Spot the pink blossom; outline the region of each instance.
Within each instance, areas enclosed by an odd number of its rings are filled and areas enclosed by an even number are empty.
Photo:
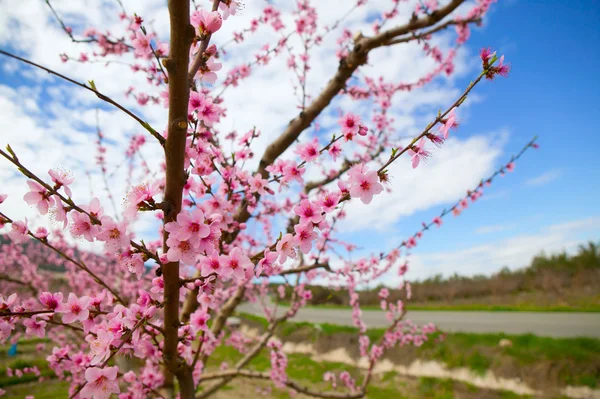
[[[259,261],[255,273],[256,277],[260,276],[264,270],[267,275],[271,275],[273,271],[273,267],[277,261],[278,255],[276,252],[272,252],[266,249],[263,254],[263,258]]]
[[[378,175],[376,171],[367,171],[366,173],[358,172],[350,176],[350,183],[351,185],[349,191],[352,198],[360,198],[364,204],[369,204],[372,200],[373,196],[379,194],[384,190],[383,186],[379,181]]]
[[[170,234],[167,240],[167,244],[169,248],[167,252],[167,258],[170,262],[174,262],[181,261],[186,264],[194,264],[196,259],[197,253],[196,249],[190,240],[179,240],[175,234]]]
[[[0,204],[1,204],[7,199],[8,195],[6,194],[4,194],[0,193]]]
[[[191,24],[196,28],[197,36],[204,37],[217,31],[221,28],[222,24],[222,17],[217,11],[209,12],[205,10],[195,11],[191,16],[190,19]]]
[[[148,58],[152,53],[151,42],[150,44],[151,39],[149,36],[141,32],[136,32],[135,38],[132,42],[134,49],[134,54],[138,56]]]
[[[63,293],[59,292],[53,294],[49,292],[42,292],[39,297],[40,302],[46,309],[53,310],[57,310],[62,303],[63,299]]]
[[[130,273],[135,273],[137,278],[140,279],[145,269],[143,257],[141,253],[134,253],[129,250],[125,250],[118,254],[117,257],[119,265],[126,267]]]
[[[421,159],[425,159],[429,156],[429,152],[425,150],[424,151],[425,142],[425,138],[422,138],[416,146],[415,145],[411,146],[408,152],[412,156],[411,160],[412,164],[412,167],[415,168],[419,165]]]
[[[511,162],[506,165],[506,169],[510,172],[514,171],[515,166],[514,162]]]
[[[11,306],[13,306],[19,296],[15,293],[13,293],[5,299],[3,295],[1,293],[0,296],[0,311],[6,310],[10,309]]]
[[[319,139],[315,138],[313,140],[307,143],[303,144],[299,144],[296,148],[294,152],[299,155],[302,160],[306,162],[311,162],[317,159],[319,155],[318,140]]]
[[[37,228],[34,235],[38,238],[42,240],[48,239],[47,238],[49,234],[48,230],[45,227],[41,226]]]
[[[67,324],[77,321],[83,322],[85,320],[89,317],[89,312],[88,308],[90,300],[89,296],[83,296],[78,299],[74,293],[70,293],[68,297],[67,303],[63,304],[58,308],[58,312],[63,313],[62,321]]]
[[[228,255],[220,255],[219,258],[223,272],[222,271],[222,275],[227,277],[232,275],[238,280],[244,278],[246,269],[253,268],[253,264],[247,256],[242,253],[241,249],[236,247],[231,250]]]
[[[329,192],[325,192],[320,195],[317,204],[327,213],[332,212],[337,206],[339,202],[340,198],[338,193]]]
[[[456,122],[455,109],[456,108],[452,108],[452,110],[448,113],[447,117],[444,122],[443,120],[443,125],[441,126],[440,131],[443,135],[444,139],[448,139],[449,129],[458,126],[458,123]]]
[[[438,216],[433,219],[433,223],[439,227],[442,225],[442,219]]]
[[[230,15],[236,15],[237,10],[240,6],[240,2],[236,0],[222,0],[219,4],[219,8],[223,13],[223,19],[227,20]]]
[[[296,253],[294,247],[294,239],[293,235],[288,233],[283,236],[276,244],[276,251],[279,255],[279,262],[284,263],[288,257],[292,259],[296,259]]]
[[[99,228],[97,225],[93,225],[88,215],[78,212],[74,212],[72,216],[72,223],[70,229],[71,234],[76,237],[83,236],[88,242],[93,242],[95,236],[99,230]]]
[[[43,320],[39,320],[37,315],[32,318],[26,319],[23,322],[23,324],[26,328],[26,335],[35,335],[40,338],[43,338],[45,334],[45,327],[47,323]]]
[[[97,332],[95,337],[88,335],[86,338],[90,345],[90,350],[93,355],[90,364],[93,366],[97,365],[105,361],[111,353],[110,346],[115,337],[111,332],[102,329]]]
[[[335,142],[328,148],[328,152],[329,154],[333,159],[335,162],[337,159],[337,157],[341,155],[342,151],[341,144],[340,146],[339,142]]]
[[[107,399],[114,393],[120,393],[119,385],[116,379],[118,372],[118,366],[104,368],[92,367],[86,369],[85,374],[86,384],[78,395],[82,398]]]
[[[99,232],[97,235],[97,239],[105,242],[105,251],[108,252],[114,253],[129,247],[129,237],[126,231],[126,222],[118,224],[109,216],[104,216],[100,219],[102,224]]]
[[[29,231],[27,224],[28,222],[26,217],[24,221],[13,221],[11,225],[11,231],[7,233],[13,242],[17,244],[23,242],[27,237]]]
[[[30,191],[23,197],[26,202],[31,205],[36,205],[41,215],[47,214],[49,207],[54,205],[54,200],[51,196],[50,192],[40,184],[32,180],[27,181]]]
[[[201,209],[197,208],[191,212],[183,211],[177,215],[177,221],[168,223],[165,226],[165,230],[171,234],[174,234],[179,241],[191,240],[189,241],[197,241],[208,236],[210,233],[210,227],[205,222],[204,212]]]
[[[312,223],[316,224],[320,223],[322,219],[321,210],[319,206],[313,203],[306,199],[303,199],[301,203],[294,208],[294,213],[300,217],[300,224],[308,223]]]
[[[261,195],[265,195],[266,193],[273,194],[275,193],[268,187],[268,180],[264,179],[258,172],[255,175],[249,178],[248,183],[250,187],[251,192],[255,192]]]
[[[208,325],[207,323],[211,316],[203,309],[199,309],[191,315],[190,320],[190,325],[195,333],[202,331],[208,331]]]
[[[215,273],[221,276],[222,272],[222,268],[221,263],[219,260],[219,255],[217,251],[213,251],[207,256],[201,256],[199,262],[201,274],[203,276],[207,276]]]
[[[68,197],[72,197],[72,193],[68,185],[70,184],[75,180],[71,173],[65,171],[59,170],[49,169],[48,173],[55,184],[55,189],[59,189],[60,187],[64,187],[64,190]]]
[[[305,254],[309,253],[312,248],[312,241],[317,238],[317,234],[314,230],[312,223],[308,223],[304,224],[299,224],[294,226],[295,233],[294,240],[294,244],[300,247],[300,250]]]
[[[347,142],[348,141],[352,140],[353,136],[359,133],[360,125],[360,119],[357,115],[350,113],[346,113],[341,119],[340,117],[339,123],[341,127],[342,132]]]

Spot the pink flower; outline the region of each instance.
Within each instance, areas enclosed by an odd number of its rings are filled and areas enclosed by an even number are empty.
[[[237,10],[240,5],[239,1],[235,0],[221,0],[220,4],[219,2],[219,7],[223,13],[223,19],[227,19],[230,15],[236,15]]]
[[[90,344],[90,351],[94,356],[91,360],[90,364],[94,366],[99,364],[106,360],[111,353],[110,346],[115,337],[111,332],[102,329],[97,332],[96,337],[89,335],[85,338]]]
[[[68,185],[70,184],[75,180],[71,173],[65,171],[49,169],[48,173],[51,177],[52,180],[55,184],[55,189],[59,189],[60,187],[64,187],[64,190],[68,197],[72,197],[72,193]]]
[[[440,129],[440,131],[443,135],[445,140],[448,138],[449,130],[451,128],[457,127],[458,123],[456,122],[455,109],[454,107],[448,114],[446,119],[442,120],[443,124]]]
[[[221,264],[219,260],[219,255],[217,251],[213,251],[209,256],[201,256],[199,261],[201,274],[203,276],[207,276],[214,273],[221,275],[222,273],[222,269]]]
[[[5,299],[4,300],[4,295],[0,294],[0,311],[10,309],[11,305],[12,307],[16,301],[18,297],[17,293],[13,293]]]
[[[359,133],[360,125],[360,119],[356,114],[348,113],[342,117],[338,122],[340,124],[342,132],[347,142],[348,141],[352,140],[353,136]]]
[[[196,29],[198,36],[204,37],[217,31],[221,28],[222,24],[222,17],[217,11],[209,12],[205,10],[200,10],[193,13],[190,18],[191,23]]]
[[[300,216],[300,224],[304,224],[310,222],[316,224],[320,223],[322,219],[321,210],[317,205],[313,203],[306,199],[303,199],[300,204],[293,208],[296,215]]]
[[[260,276],[264,270],[267,275],[273,274],[273,267],[277,261],[278,255],[276,252],[272,252],[267,249],[264,252],[264,256],[258,263],[256,270],[256,277]]]
[[[442,219],[440,217],[436,217],[433,219],[433,223],[439,227],[442,225]]]
[[[146,35],[141,32],[136,32],[135,38],[132,42],[134,49],[134,55],[142,57],[148,57],[152,54],[152,50],[150,42],[150,36]]]
[[[0,204],[1,204],[5,201],[8,196],[9,195],[5,194],[0,193]]]
[[[26,335],[35,335],[40,338],[43,338],[45,334],[45,327],[47,323],[43,320],[37,320],[37,315],[32,318],[26,319],[23,322],[23,324],[26,328]]]
[[[71,234],[76,237],[83,236],[87,241],[92,242],[94,241],[94,237],[97,233],[99,229],[98,225],[93,225],[88,215],[82,213],[74,212],[72,218],[72,223],[70,229]]]
[[[507,77],[510,70],[510,66],[504,64],[504,55],[500,57],[498,65],[494,68],[496,69],[496,73],[504,77]]]
[[[56,205],[51,211],[51,215],[54,221],[59,222],[57,223],[63,222],[63,229],[66,228],[66,227],[68,223],[67,210],[63,205],[61,199],[57,196],[55,196],[55,201]]]
[[[328,148],[328,152],[329,154],[333,159],[335,162],[337,159],[337,157],[341,155],[342,151],[341,144],[340,146],[339,142],[335,142]]]
[[[181,261],[186,264],[194,264],[196,259],[197,251],[193,244],[192,244],[191,240],[180,240],[176,238],[176,235],[170,234],[167,240],[167,244],[169,248],[167,252],[167,258],[170,262],[174,262]]]
[[[183,211],[177,215],[177,222],[170,222],[165,225],[165,230],[171,234],[175,234],[176,238],[181,241],[189,240],[192,241],[197,241],[208,236],[210,233],[210,227],[205,222],[204,212],[198,207],[191,212]]]
[[[481,59],[485,66],[493,56],[493,55],[490,48],[482,48],[480,51],[480,57]]]
[[[379,194],[384,190],[383,186],[379,181],[378,175],[376,171],[366,171],[366,173],[360,172],[356,172],[351,175],[349,192],[352,198],[360,198],[364,204],[369,204],[372,200],[373,196]]]
[[[125,250],[117,255],[119,265],[126,267],[130,273],[135,273],[137,278],[140,279],[145,269],[143,257],[141,253],[133,253],[129,250]]]
[[[140,185],[134,187],[132,191],[128,193],[127,200],[129,204],[124,214],[128,218],[134,217],[140,207],[145,203],[154,203],[154,199],[153,197],[161,191],[160,182],[156,181],[151,184],[147,182]]]
[[[107,399],[114,393],[120,393],[120,389],[116,379],[118,372],[118,366],[106,367],[102,369],[97,367],[91,367],[86,369],[85,374],[85,378],[87,383],[78,395],[82,398]]]
[[[190,320],[190,325],[195,333],[202,331],[207,331],[208,327],[207,323],[211,316],[203,309],[199,309],[191,315]]]
[[[294,240],[293,235],[288,233],[284,235],[277,243],[276,247],[276,251],[279,255],[279,262],[284,263],[288,257],[292,259],[296,259],[296,253],[294,247]]]
[[[506,169],[510,172],[514,171],[515,166],[514,162],[511,162],[506,165]]]
[[[265,195],[266,193],[273,194],[275,193],[268,187],[268,180],[262,178],[262,174],[257,173],[248,179],[248,183],[250,187],[251,192],[255,192],[261,195]]]
[[[62,321],[67,324],[77,321],[84,322],[89,316],[89,312],[88,308],[90,300],[89,296],[83,296],[78,299],[74,293],[70,293],[68,297],[67,303],[63,304],[58,308],[58,312],[63,313]]]
[[[59,292],[53,294],[49,292],[42,292],[39,297],[40,303],[44,305],[46,309],[55,310],[59,308],[62,303],[63,299],[63,293]]]
[[[339,202],[340,198],[339,193],[325,192],[318,198],[317,204],[327,213],[331,212],[335,209]]]
[[[118,224],[109,216],[103,216],[101,219],[102,224],[100,228],[100,232],[97,235],[97,239],[105,242],[105,251],[108,252],[115,253],[127,247],[128,249],[130,240],[128,235],[126,232],[125,222]]]
[[[311,223],[304,224],[299,224],[294,226],[295,233],[294,240],[294,244],[300,247],[301,251],[306,254],[310,252],[312,248],[312,241],[317,238],[317,234],[314,229]]]
[[[48,230],[44,227],[41,226],[36,229],[35,236],[36,237],[42,240],[47,239],[47,238],[49,234]]]
[[[421,159],[425,159],[429,156],[429,152],[425,150],[424,149],[425,142],[425,138],[422,138],[416,146],[415,145],[411,146],[411,147],[408,152],[410,153],[412,157],[411,162],[412,160],[412,167],[415,168],[419,165]]]
[[[23,222],[19,221],[14,221],[11,225],[11,230],[8,235],[14,243],[20,243],[24,241],[27,237],[28,234],[27,217]]]
[[[299,144],[296,148],[294,152],[299,155],[302,160],[306,162],[310,162],[315,160],[319,157],[318,139],[314,138],[312,141],[305,144]]]
[[[233,275],[237,279],[239,280],[244,278],[246,269],[253,268],[253,264],[248,257],[244,255],[240,249],[237,247],[230,251],[229,255],[220,255],[219,260],[221,264],[222,270],[222,275],[226,277]]]
[[[23,196],[24,200],[31,205],[36,205],[41,215],[47,214],[49,207],[54,205],[54,200],[51,196],[50,192],[47,190],[40,184],[32,180],[27,181],[30,191]]]

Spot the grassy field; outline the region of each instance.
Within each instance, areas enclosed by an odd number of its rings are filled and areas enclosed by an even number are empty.
[[[598,388],[600,383],[600,340],[591,338],[549,338],[530,335],[450,333],[446,334],[436,333],[425,344],[418,348],[412,347],[396,348],[389,352],[394,363],[407,365],[417,359],[438,361],[443,363],[449,368],[465,367],[481,375],[491,370],[495,375],[509,378],[519,378],[535,388],[560,387],[571,385]],[[320,350],[331,350],[340,347],[354,348],[358,346],[356,340],[358,331],[355,327],[321,324],[317,327],[311,323],[294,323],[288,322],[279,328],[277,335],[285,341],[318,343]],[[266,327],[266,319],[252,315],[242,313],[240,316],[254,326]],[[366,332],[372,342],[380,338],[384,333],[384,329],[370,329]],[[499,342],[504,339],[512,342],[510,347],[500,347]]]
[[[367,397],[371,399],[385,399],[394,398],[401,399],[434,398],[439,399],[448,398],[499,398],[519,398],[523,397],[507,391],[492,391],[484,390],[468,384],[445,379],[401,377],[392,371],[374,378]],[[324,372],[328,370],[339,372],[347,370],[360,382],[361,370],[340,363],[324,362],[318,363],[303,355],[291,354],[289,358],[288,376],[307,386],[324,389],[330,388],[322,379]],[[28,395],[34,395],[36,399],[68,398],[68,383],[57,379],[47,379],[42,382],[34,381],[30,378],[10,378],[4,373],[0,378],[0,387],[6,390],[5,398],[13,399],[22,398]],[[4,372],[6,365],[14,369],[36,365],[42,370],[45,354],[36,351],[35,346],[40,341],[24,341],[19,344],[20,353],[17,359],[6,357],[7,347],[2,347],[0,354],[1,367]],[[214,397],[218,399],[256,398],[258,392],[263,392],[270,387],[270,383],[262,381],[234,380]],[[215,370],[224,362],[232,365],[243,356],[233,348],[221,346],[217,349],[206,368]],[[267,371],[271,368],[268,353],[262,353],[248,365],[252,370]],[[289,393],[285,390],[273,389],[267,397],[280,398],[290,398]],[[43,368],[47,375],[51,374],[50,370]]]
[[[451,368],[464,367],[481,376],[490,371],[499,376],[510,378],[520,378],[535,389],[558,388],[568,385],[585,386],[597,389],[600,375],[600,339],[559,339],[545,338],[528,335],[513,336],[502,334],[474,334],[454,333],[445,335],[444,339],[438,334],[419,348],[408,347],[391,351],[390,356],[396,364],[408,364],[415,359],[436,360]],[[67,398],[68,384],[52,378],[52,371],[45,366],[45,358],[53,345],[47,342],[45,351],[39,352],[35,349],[38,343],[48,341],[31,340],[19,342],[19,353],[17,357],[7,357],[8,346],[0,347],[0,386],[7,391],[6,398],[20,398],[33,393],[36,399]],[[494,391],[482,389],[466,383],[446,379],[426,378],[413,378],[390,372],[375,376],[367,398],[377,399],[456,398],[518,398],[523,397],[507,391]],[[354,348],[358,346],[356,342],[356,328],[324,324],[317,327],[309,323],[284,323],[276,334],[287,342],[311,342],[325,350],[328,344],[331,350],[336,344]],[[303,384],[325,389],[329,386],[322,381],[324,371],[348,371],[360,382],[361,370],[346,364],[331,362],[316,362],[306,355],[289,354],[288,375]],[[253,398],[270,386],[268,382],[261,381],[233,380],[225,390],[217,395],[216,399]],[[223,362],[232,365],[243,356],[233,348],[221,346],[217,349],[207,365],[208,369],[218,369]],[[38,382],[37,377],[30,375],[20,378],[7,376],[5,372],[6,366],[16,369],[37,365],[46,380]],[[264,352],[250,363],[250,368],[259,371],[269,371],[270,365],[268,353]],[[244,323],[259,328],[266,326],[266,320],[259,317],[241,314]],[[366,334],[374,341],[383,335],[383,329],[370,329]],[[274,389],[268,397],[288,398],[289,394],[284,390]],[[513,344],[509,347],[498,347],[500,339],[509,339]],[[549,397],[561,397],[558,393]]]

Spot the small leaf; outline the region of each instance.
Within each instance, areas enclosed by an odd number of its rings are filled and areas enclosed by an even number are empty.
[[[96,91],[97,91],[97,90],[94,80],[89,80],[88,83],[93,90]]]

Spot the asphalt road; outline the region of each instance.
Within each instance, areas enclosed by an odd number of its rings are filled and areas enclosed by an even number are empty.
[[[496,311],[492,312],[478,311],[409,311],[405,317],[418,324],[433,323],[441,330],[449,332],[492,333],[522,334],[531,333],[541,336],[556,337],[591,337],[600,338],[600,313],[542,312],[508,312]],[[325,323],[343,325],[352,325],[351,311],[347,309],[309,308],[302,308],[292,320],[316,323]],[[363,321],[370,327],[385,327],[389,325],[383,311],[365,310],[362,314]],[[239,307],[240,311],[256,314],[263,315],[262,311],[255,305],[246,303]],[[279,315],[286,308],[280,308]]]

